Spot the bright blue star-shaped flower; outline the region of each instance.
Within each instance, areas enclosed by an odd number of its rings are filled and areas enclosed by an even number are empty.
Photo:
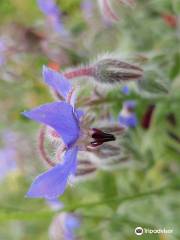
[[[35,179],[30,188],[27,194],[28,197],[37,198],[41,198],[52,199],[56,198],[64,193],[67,183],[69,176],[75,174],[77,162],[77,154],[78,150],[77,141],[80,136],[80,119],[83,114],[81,110],[74,108],[74,98],[71,98],[70,103],[66,101],[68,101],[68,94],[72,91],[72,87],[68,80],[63,75],[48,68],[44,66],[43,71],[43,76],[45,83],[49,85],[54,90],[63,97],[65,101],[59,101],[45,104],[38,107],[29,111],[23,113],[23,115],[33,120],[51,127],[57,132],[63,141],[66,148],[66,151],[64,155],[64,161],[54,167],[48,171],[40,175]]]

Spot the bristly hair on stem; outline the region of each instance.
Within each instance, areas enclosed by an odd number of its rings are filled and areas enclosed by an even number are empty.
[[[53,162],[45,149],[45,142],[46,130],[46,126],[42,126],[40,129],[38,137],[38,149],[42,159],[49,165],[52,167],[54,167],[56,164]]]
[[[94,62],[88,66],[84,66],[72,69],[73,70],[66,71],[62,74],[66,77],[71,80],[77,78],[82,78],[88,77],[86,81],[90,79],[89,78],[93,79],[95,83],[100,84],[103,86],[109,85],[107,86],[114,85],[123,83],[126,83],[130,81],[135,81],[142,80],[143,76],[143,69],[137,65],[130,63],[127,62],[116,57],[110,56],[109,54],[100,57]]]

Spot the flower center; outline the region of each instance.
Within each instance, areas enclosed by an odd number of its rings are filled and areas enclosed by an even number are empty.
[[[94,140],[95,141],[91,141],[91,146],[95,147],[103,144],[104,142],[115,141],[116,139],[114,135],[109,133],[106,133],[98,129],[94,128],[92,130],[93,132],[91,136]]]

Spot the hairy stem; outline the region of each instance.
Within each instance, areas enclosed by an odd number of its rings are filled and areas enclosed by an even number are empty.
[[[38,141],[38,148],[41,156],[44,161],[49,165],[53,167],[55,166],[55,163],[52,161],[47,152],[45,149],[45,142],[46,130],[46,126],[42,126],[39,132]]]
[[[68,77],[66,78],[71,79],[85,76],[92,77],[94,76],[94,68],[92,67],[84,67],[80,68],[76,68],[67,72],[65,72],[63,73],[65,77]]]

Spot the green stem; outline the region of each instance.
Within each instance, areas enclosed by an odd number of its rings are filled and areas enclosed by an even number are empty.
[[[165,186],[158,189],[141,193],[135,194],[137,195],[128,196],[121,198],[117,197],[115,198],[111,198],[103,200],[87,203],[76,204],[73,206],[69,206],[65,207],[58,212],[70,212],[74,211],[78,209],[84,209],[101,205],[106,204],[110,202],[118,202],[119,204],[123,204],[124,202],[131,201],[145,197],[153,195],[158,195],[162,194],[166,191],[164,190],[169,190],[172,185]],[[42,220],[46,218],[51,218],[54,216],[54,212],[50,211],[36,211],[38,210],[28,211],[21,210],[17,211],[9,211],[11,210],[6,208],[2,206],[1,205],[0,217],[0,221],[19,220]]]

